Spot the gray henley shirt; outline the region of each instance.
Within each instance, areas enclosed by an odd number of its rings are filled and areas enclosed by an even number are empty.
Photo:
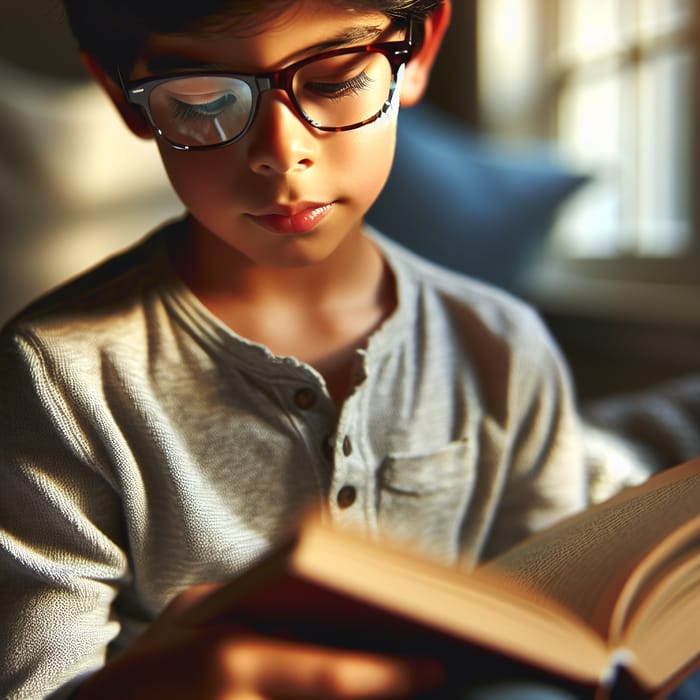
[[[194,297],[170,267],[165,240],[180,223],[175,223],[32,306],[6,327],[0,339],[0,697],[37,698],[68,691],[73,681],[103,664],[108,646],[126,645],[177,593],[190,585],[230,578],[243,571],[285,535],[309,506],[321,507],[332,522],[360,527],[371,539],[386,534],[453,565],[466,568],[586,504],[584,461],[568,374],[541,321],[529,307],[499,291],[434,266],[374,233],[396,279],[398,308],[356,355],[354,390],[338,411],[315,369],[241,338],[217,321]]]

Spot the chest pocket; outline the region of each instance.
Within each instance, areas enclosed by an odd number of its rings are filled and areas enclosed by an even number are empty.
[[[459,532],[473,489],[475,478],[473,465],[469,464],[466,438],[449,443],[439,450],[417,455],[389,455],[380,467],[378,488],[380,529],[400,541],[405,542],[427,555],[449,562],[455,561],[458,554]]]

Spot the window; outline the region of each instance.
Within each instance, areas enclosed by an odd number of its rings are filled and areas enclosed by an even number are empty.
[[[591,183],[565,207],[551,239],[549,262],[565,266],[567,280],[575,275],[653,285],[690,285],[695,307],[700,277],[700,239],[695,208],[699,169],[696,54],[700,46],[696,31],[700,6],[695,0],[479,0],[479,76],[482,128],[511,141],[538,138],[554,141],[563,159],[577,170],[591,174]]]

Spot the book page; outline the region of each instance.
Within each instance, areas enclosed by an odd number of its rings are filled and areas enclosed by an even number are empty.
[[[611,622],[611,638],[620,638],[634,632],[633,627],[638,627],[641,619],[647,619],[652,624],[678,602],[678,589],[686,587],[689,579],[694,578],[693,569],[700,569],[700,513],[698,513],[653,549],[630,576],[618,598]]]
[[[634,667],[637,678],[650,688],[662,685],[667,678],[676,676],[690,663],[697,663],[700,658],[700,582],[700,513],[673,536],[677,545],[672,568],[664,577],[658,573],[654,575],[653,566],[650,576],[639,582],[640,593],[630,607],[631,612],[630,619],[619,621],[624,646],[634,650]],[[621,609],[620,618],[626,612]]]
[[[530,587],[563,605],[587,622],[607,639],[615,602],[630,574],[656,545],[697,514],[700,501],[700,458],[677,467],[661,472],[642,485],[630,488],[613,498],[535,535],[483,567],[487,570],[495,569],[520,584]]]

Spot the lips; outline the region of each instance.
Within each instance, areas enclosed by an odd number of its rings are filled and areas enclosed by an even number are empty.
[[[332,208],[333,204],[305,204],[292,210],[281,208],[277,211],[258,215],[247,215],[257,224],[274,233],[286,235],[296,235],[308,233],[316,227]]]

